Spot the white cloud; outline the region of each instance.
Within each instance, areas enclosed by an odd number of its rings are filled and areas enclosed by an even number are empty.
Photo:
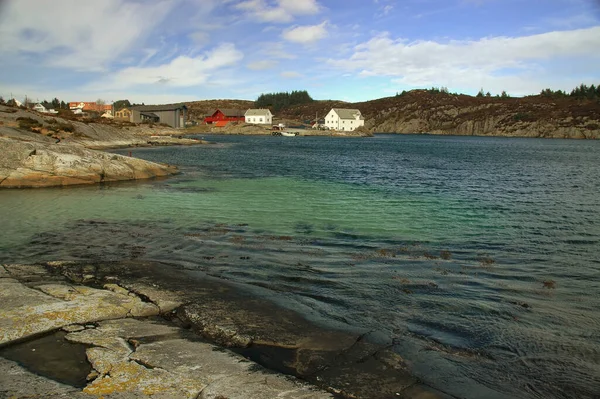
[[[280,76],[284,78],[290,79],[294,79],[303,77],[304,75],[301,74],[295,71],[285,71],[280,73]]]
[[[0,17],[0,53],[4,56],[24,54],[34,54],[40,56],[46,65],[91,71],[104,70],[109,63],[116,60],[141,41],[154,27],[158,25],[177,3],[168,1],[156,1],[150,6],[144,3],[121,0],[106,0],[91,2],[84,2],[76,0],[47,1],[41,0],[19,0],[5,2]]]
[[[289,60],[298,58],[294,51],[288,51],[285,47],[284,43],[280,42],[264,42],[259,45],[262,53],[270,57],[280,59],[285,59]]]
[[[234,44],[224,44],[198,57],[179,56],[168,63],[156,66],[140,67],[128,67],[113,74],[106,80],[89,85],[88,89],[103,90],[148,85],[164,85],[170,87],[184,87],[195,86],[207,83],[210,76],[221,69],[237,64],[243,58],[243,54],[235,48]]]
[[[92,102],[100,98],[109,103],[122,99],[128,99],[132,102],[138,103],[155,104],[163,104],[197,100],[198,96],[185,94],[167,93],[158,93],[152,90],[147,92],[141,91],[122,90],[117,88],[99,92],[95,90],[71,89],[65,89],[43,88],[39,85],[23,86],[5,86],[0,83],[0,94],[5,93],[9,93],[4,97],[6,100],[11,92],[17,100],[23,100],[25,96],[36,101],[51,100],[56,97],[60,100],[67,102],[74,101],[88,101]]]
[[[190,38],[197,46],[202,47],[209,43],[209,37],[210,37],[208,33],[201,31],[197,31],[190,34],[189,35]]]
[[[270,69],[274,67],[278,64],[278,61],[274,60],[261,60],[259,61],[258,61],[247,64],[248,69],[259,71],[257,70],[265,70]]]
[[[312,15],[317,13],[322,9],[316,0],[276,0],[274,3],[266,0],[245,0],[234,5],[234,8],[243,11],[252,18],[258,21],[263,22],[286,23],[292,21],[295,17],[303,15]]]
[[[282,37],[287,40],[293,42],[305,44],[309,44],[325,38],[328,34],[326,27],[327,21],[325,21],[320,24],[316,25],[294,27],[284,31]]]
[[[386,5],[382,7],[381,7],[377,16],[386,16],[392,12],[394,8],[394,6],[392,5]]]
[[[550,74],[554,66],[553,61],[564,60],[581,63],[584,58],[588,59],[587,71],[590,76],[597,76],[597,66],[600,59],[596,52],[600,45],[600,27],[593,28],[549,33],[522,37],[498,37],[484,38],[474,41],[459,41],[453,40],[446,42],[424,41],[410,42],[400,39],[392,39],[386,33],[354,47],[354,52],[350,58],[329,60],[330,64],[340,69],[358,71],[365,76],[383,76],[396,77],[395,82],[411,86],[440,85],[452,87],[456,86],[475,88],[504,84],[506,89],[515,93],[536,87],[540,84],[537,75]],[[555,79],[560,80],[563,76],[557,75]]]

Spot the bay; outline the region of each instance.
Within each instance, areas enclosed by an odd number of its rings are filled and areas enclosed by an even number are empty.
[[[585,141],[435,136],[377,135],[373,138],[208,136],[219,145],[134,149],[134,156],[180,166],[182,174],[169,179],[58,189],[0,191],[0,262],[35,262],[51,260],[101,260],[148,259],[204,272],[212,276],[246,284],[247,288],[326,326],[356,331],[373,331],[380,341],[388,341],[411,365],[418,377],[438,388],[458,397],[593,398],[600,390],[600,204],[600,142]]]

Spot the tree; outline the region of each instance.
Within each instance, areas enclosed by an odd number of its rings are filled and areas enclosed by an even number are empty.
[[[486,92],[485,96],[487,97],[491,97],[491,93],[489,92],[490,91]]]
[[[271,108],[276,112],[282,109],[295,105],[310,103],[314,101],[307,91],[294,91],[290,92],[283,92],[263,94],[260,95],[255,102],[255,107],[260,108]]]
[[[60,108],[63,109],[67,109],[69,108],[67,103],[66,103],[63,101],[61,101],[60,104]]]
[[[130,108],[132,105],[128,99],[124,99],[126,100],[119,100],[114,102],[113,104],[115,111],[122,110],[120,109],[126,108]]]
[[[501,98],[507,98],[511,97],[506,93],[507,92],[503,90],[501,94]]]
[[[484,97],[484,91],[482,87],[476,96],[477,97]]]
[[[27,97],[29,96],[25,96],[23,103],[23,107],[27,108],[31,108],[34,105],[30,98]]]
[[[0,105],[4,105],[5,103],[5,101],[1,95],[0,97]]]

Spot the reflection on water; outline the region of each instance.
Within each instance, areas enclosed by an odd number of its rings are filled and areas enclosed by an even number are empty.
[[[600,382],[600,297],[596,278],[600,267],[595,250],[600,242],[599,207],[595,198],[600,189],[600,167],[596,161],[600,146],[593,142],[431,137],[381,137],[367,140],[308,138],[292,141],[269,137],[220,137],[234,144],[226,147],[192,147],[135,150],[138,157],[182,165],[183,175],[167,180],[67,189],[0,191],[1,241],[0,262],[28,262],[59,259],[117,260],[142,257],[201,271],[213,276],[245,283],[252,291],[300,311],[316,321],[341,328],[381,332],[412,365],[416,373],[432,385],[461,397],[594,397]]]

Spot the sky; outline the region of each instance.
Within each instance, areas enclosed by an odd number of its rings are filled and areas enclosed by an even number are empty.
[[[95,0],[0,0],[0,97],[23,99],[26,95],[33,100],[95,101],[101,99],[109,103],[121,99],[152,104],[212,99],[236,99],[255,100],[261,93],[307,90],[315,100],[331,99],[356,102],[391,96],[404,90],[446,86],[450,91],[475,95],[481,88],[495,95],[504,90],[514,96],[536,94],[545,88],[569,90],[581,83],[600,84],[600,0]]]

